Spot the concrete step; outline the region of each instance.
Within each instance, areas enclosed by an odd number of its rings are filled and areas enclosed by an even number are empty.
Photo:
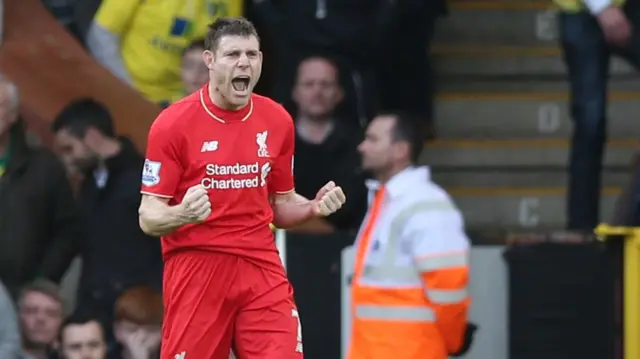
[[[449,192],[464,215],[466,225],[471,227],[527,229],[544,228],[562,228],[566,222],[566,189],[561,187],[535,188],[516,187],[512,188],[448,188]],[[620,188],[604,188],[602,194],[600,215],[602,220],[608,220],[612,218],[617,197],[620,192]]]
[[[438,137],[446,139],[453,138],[497,139],[506,138],[570,138],[573,126],[567,92],[534,92],[524,91],[512,92],[504,91],[502,92],[443,92],[438,95],[435,109],[436,113],[434,126]],[[611,92],[609,98],[608,115],[607,119],[608,135],[613,138],[620,137],[640,137],[640,121],[637,120],[640,113],[640,92]],[[541,88],[553,86],[545,85]]]
[[[563,61],[561,49],[553,46],[503,46],[497,45],[493,46],[467,45],[437,45],[432,48],[432,54],[436,71],[440,75],[474,75],[493,76],[516,75],[558,75],[566,73],[566,67]],[[632,76],[637,74],[636,70],[624,60],[620,58],[614,57],[610,63],[610,75],[615,76]]]
[[[505,187],[509,188],[514,187],[522,187],[526,188],[535,187],[563,187],[567,186],[568,177],[566,170],[549,170],[544,168],[520,170],[497,168],[488,169],[484,168],[455,170],[457,169],[441,169],[436,167],[432,169],[432,176],[435,182],[444,187],[479,187],[498,188]],[[606,187],[622,187],[626,186],[630,179],[631,175],[630,170],[621,170],[605,171],[602,175],[602,184]]]
[[[524,140],[437,140],[427,145],[420,158],[421,163],[437,168],[458,169],[471,168],[475,169],[484,168],[504,168],[508,170],[512,168],[522,169],[533,168],[566,169],[569,157],[569,142],[562,139],[548,139]],[[638,140],[634,139],[618,139],[608,141],[604,164],[604,168],[625,170],[630,166],[632,158],[636,151]]]
[[[438,94],[442,97],[451,94],[458,97],[464,96],[468,98],[486,99],[494,98],[498,95],[503,98],[506,92],[512,98],[532,97],[545,98],[561,98],[568,99],[569,83],[564,75],[546,75],[519,75],[517,76],[439,76],[437,80],[437,86]],[[608,84],[609,93],[615,92],[624,93],[623,96],[634,99],[640,97],[640,81],[634,77],[613,78]]]
[[[555,44],[558,39],[558,32],[556,16],[556,11],[552,6],[550,1],[480,1],[456,2],[450,4],[451,15],[438,24],[434,43],[443,44],[484,44],[539,45]]]

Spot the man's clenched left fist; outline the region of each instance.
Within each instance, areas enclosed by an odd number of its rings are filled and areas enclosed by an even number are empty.
[[[319,190],[314,200],[312,201],[314,213],[319,216],[327,216],[334,213],[341,208],[346,201],[346,197],[342,189],[332,181],[331,181]]]

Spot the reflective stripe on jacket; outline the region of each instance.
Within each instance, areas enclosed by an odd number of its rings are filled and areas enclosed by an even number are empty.
[[[446,359],[449,353],[457,351],[462,344],[470,300],[467,290],[469,241],[464,231],[462,216],[443,189],[430,181],[428,167],[407,168],[392,178],[384,188],[380,209],[375,210],[376,202],[371,206],[356,240],[355,274],[352,283],[352,330],[347,359]],[[372,228],[367,228],[370,217],[375,217]]]

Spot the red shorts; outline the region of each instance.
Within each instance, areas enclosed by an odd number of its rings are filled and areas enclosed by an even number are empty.
[[[161,359],[175,359],[177,354],[185,353],[184,358],[205,359],[228,359],[232,348],[238,359],[302,359],[301,327],[293,296],[293,290],[285,276],[262,268],[240,257],[229,254],[202,252],[177,253],[167,260],[164,271],[164,293],[165,309]]]

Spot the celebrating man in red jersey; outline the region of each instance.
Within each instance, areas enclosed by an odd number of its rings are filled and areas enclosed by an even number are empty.
[[[261,74],[262,56],[256,31],[250,22],[241,18],[223,18],[212,24],[205,39],[206,47],[203,57],[210,73],[210,82],[199,91],[172,105],[160,114],[149,130],[147,156],[143,171],[139,225],[150,235],[161,236],[165,265],[164,279],[165,313],[161,359],[227,359],[232,347],[238,359],[302,359],[301,328],[291,289],[277,251],[269,223],[285,228],[317,216],[325,216],[338,210],[345,201],[344,192],[332,182],[321,188],[314,200],[306,200],[295,193],[293,179],[294,127],[292,119],[280,105],[270,99],[251,93]]]

